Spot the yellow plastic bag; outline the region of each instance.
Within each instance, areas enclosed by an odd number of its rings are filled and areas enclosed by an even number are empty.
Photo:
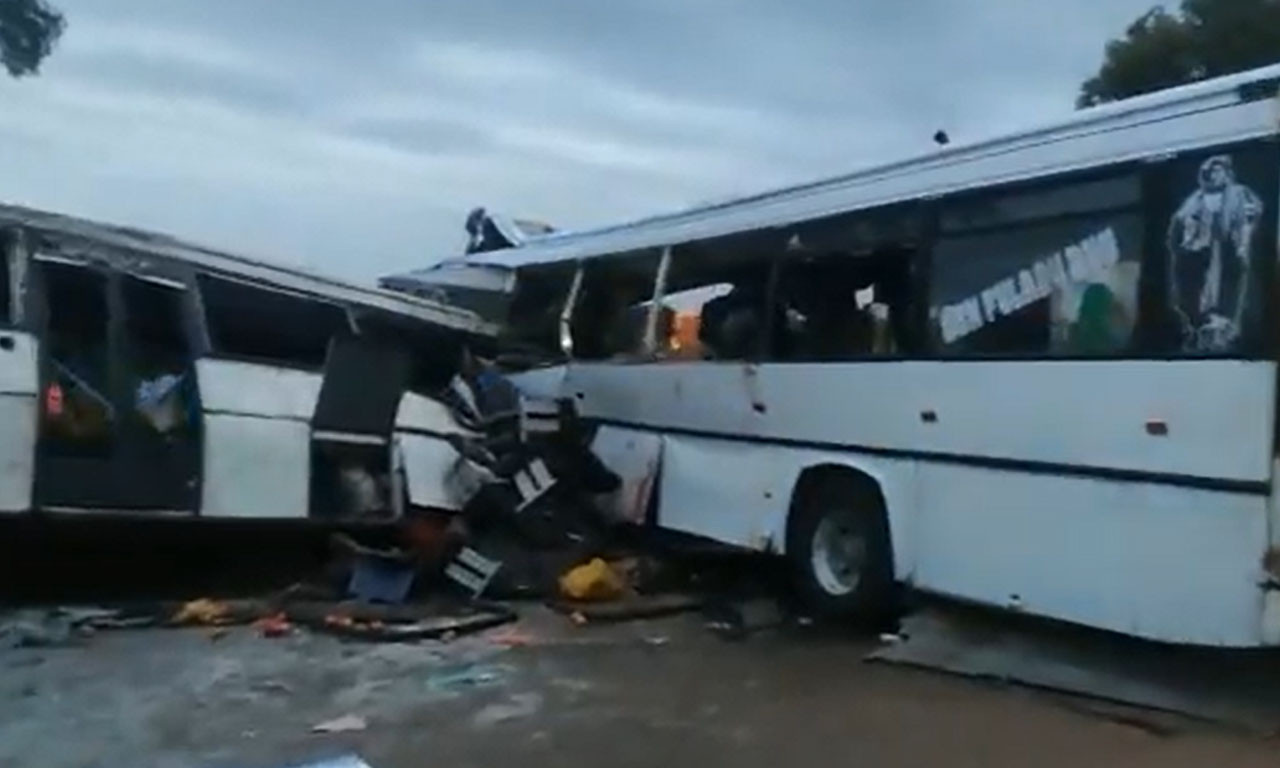
[[[559,580],[559,585],[562,595],[570,600],[593,601],[603,601],[615,599],[622,596],[626,591],[626,582],[604,559],[596,558],[585,564],[575,567],[562,575]]]

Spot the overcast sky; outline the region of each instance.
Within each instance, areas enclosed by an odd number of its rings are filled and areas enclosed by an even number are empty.
[[[836,173],[929,149],[932,132],[944,126],[956,141],[986,136],[1068,114],[1080,81],[1097,68],[1103,45],[1153,0],[465,0],[53,0],[67,14],[68,32],[38,78],[0,79],[0,200],[159,230],[251,255],[292,262],[367,283],[386,273],[423,266],[460,250],[464,213],[476,204],[570,228],[588,227]]]

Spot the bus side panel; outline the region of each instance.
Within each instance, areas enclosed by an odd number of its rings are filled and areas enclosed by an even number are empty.
[[[602,425],[596,433],[590,449],[604,465],[620,478],[619,488],[597,504],[611,521],[638,524],[646,523],[660,469],[663,450],[663,440],[660,434]]]
[[[201,515],[207,517],[267,519],[306,519],[309,510],[310,428],[306,422],[250,416],[205,415],[204,479]]]
[[[530,370],[511,375],[510,379],[525,396],[530,397],[553,400],[566,396],[563,391],[568,368],[564,365],[558,365],[549,367]]]
[[[37,341],[30,335],[0,330],[0,513],[21,512],[31,509],[38,407]]]
[[[196,362],[205,417],[204,460],[201,512],[202,516],[274,519],[292,519],[308,517],[311,440],[310,420],[318,398],[322,377],[316,373],[222,360],[203,359]]]
[[[207,413],[227,413],[309,421],[314,413],[322,382],[322,376],[318,373],[244,362],[205,358],[196,362],[203,408]]]
[[[611,421],[719,435],[887,451],[925,459],[940,454],[962,458],[980,458],[1262,483],[1270,480],[1275,362],[1211,360],[1028,361],[929,361],[799,364],[670,363],[646,365],[574,364],[566,383],[586,416]]]
[[[662,527],[711,538],[715,540],[762,551],[785,553],[787,520],[797,482],[806,469],[822,466],[843,466],[870,476],[879,486],[887,507],[896,578],[909,581],[915,562],[913,540],[915,505],[915,461],[853,453],[801,449],[769,444],[698,438],[670,434],[663,436],[662,466],[659,493],[658,524]]]
[[[1263,594],[1259,587],[1260,565],[1267,538],[1267,499],[1263,496],[1154,484],[996,470],[921,461],[919,468],[920,505],[915,527],[917,550],[916,586],[931,591],[1163,641],[1225,646],[1249,646],[1261,643]]]

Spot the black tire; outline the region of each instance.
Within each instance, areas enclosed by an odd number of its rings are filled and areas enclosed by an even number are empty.
[[[874,483],[850,473],[830,472],[802,483],[788,520],[787,555],[795,589],[804,605],[816,614],[829,617],[846,617],[869,621],[880,621],[893,610],[894,593],[892,552],[884,504]],[[840,542],[857,541],[860,555],[848,555],[847,548],[831,545],[832,540]],[[845,555],[828,553],[845,551]]]

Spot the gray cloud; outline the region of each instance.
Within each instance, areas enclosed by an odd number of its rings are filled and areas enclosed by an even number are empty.
[[[1096,66],[1104,41],[1149,4],[1149,0],[1101,0],[1073,5],[1015,0],[918,0],[914,2],[617,0],[613,2],[482,0],[433,4],[383,0],[354,4],[332,0],[59,0],[70,21],[64,41],[39,78],[0,83],[0,199],[152,228],[361,280],[429,263],[457,249],[463,213],[476,203],[579,228],[844,171],[865,163],[926,151],[932,131],[944,126],[958,139],[981,137],[1067,113],[1079,82]]]

